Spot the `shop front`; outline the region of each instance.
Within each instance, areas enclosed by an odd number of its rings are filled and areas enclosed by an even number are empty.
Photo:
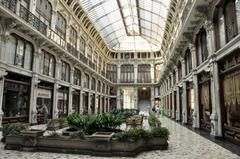
[[[72,111],[78,113],[80,112],[80,91],[79,90],[75,90],[73,91],[72,100]]]
[[[29,120],[29,112],[30,98],[31,78],[12,73],[9,72],[7,76],[5,78],[4,84],[3,103],[2,102],[3,117],[2,124],[12,123],[17,122],[26,122],[26,124]]]
[[[199,78],[199,84],[198,82],[199,92],[199,110],[200,124],[200,128],[209,132],[211,131],[211,121],[210,116],[212,112],[211,100],[210,79],[210,74],[208,73],[201,73],[198,78]]]
[[[58,102],[58,114],[59,118],[64,117],[66,117],[68,114],[68,104],[69,92],[69,88],[65,87],[62,86],[62,87],[58,89],[58,96],[57,94]]]
[[[48,113],[48,119],[52,119],[53,109],[53,84],[52,84],[45,82],[41,81],[39,85],[38,84],[37,97],[37,109],[38,113],[37,120],[39,124],[44,122],[44,115],[42,111],[42,107],[45,106],[47,107]]]
[[[220,73],[221,105],[222,115],[222,120],[224,137],[229,140],[239,145],[240,145],[240,51],[239,49],[235,51],[230,55],[223,60],[222,60],[219,65]]]
[[[193,123],[193,117],[194,107],[194,103],[193,99],[194,101],[194,96],[193,83],[188,82],[187,85],[187,124],[192,125]]]

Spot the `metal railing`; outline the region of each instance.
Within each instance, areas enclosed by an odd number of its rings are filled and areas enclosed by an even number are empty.
[[[16,13],[17,4],[17,0],[0,0],[2,6],[3,5],[4,6],[13,12]]]
[[[18,3],[18,0],[0,0],[0,5],[3,6],[8,9],[15,13],[18,16],[29,24],[47,37],[52,40],[61,47],[68,52],[78,58],[84,63],[88,65],[93,69],[103,76],[106,77],[106,73],[102,71],[97,71],[97,67],[96,66],[93,62],[89,61],[87,57],[83,54],[70,44],[66,42],[66,39],[62,37],[55,31],[50,28],[36,16],[32,13],[26,8],[22,5]],[[19,8],[18,6],[19,4]]]
[[[96,70],[96,66],[93,62],[89,60],[89,65],[92,69]]]
[[[54,31],[55,30],[49,29],[48,32],[48,37],[55,42],[60,46],[65,49],[66,47],[66,42],[64,38],[63,38]]]
[[[78,50],[69,43],[67,43],[67,51],[71,53],[71,54],[77,58],[78,58],[78,54],[79,54]]]
[[[83,63],[88,64],[88,60],[87,57],[84,57],[86,56],[81,53],[80,54],[80,59]]]
[[[33,14],[26,8],[24,6],[20,5],[20,16],[21,18],[32,26],[40,32],[45,35],[47,35],[47,25],[44,23],[37,17]]]

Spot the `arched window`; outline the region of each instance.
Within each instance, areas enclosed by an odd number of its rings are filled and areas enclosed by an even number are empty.
[[[182,65],[180,61],[178,63],[178,80],[180,81],[182,78]]]
[[[148,64],[142,64],[138,65],[138,83],[151,83],[151,66]]]
[[[63,61],[61,61],[61,67],[60,65],[61,75],[60,73],[61,77],[62,82],[63,81],[70,82],[70,68],[69,64]]]
[[[36,11],[36,16],[43,22],[48,26],[51,26],[52,12],[52,8],[51,3],[47,0],[37,0]]]
[[[226,34],[226,38],[227,42],[228,42],[237,35],[237,26],[236,13],[235,0],[229,0],[229,2],[228,0],[224,6],[225,23]]]
[[[5,57],[7,63],[14,65],[30,70],[32,69],[33,53],[34,52],[33,45],[28,41],[22,38],[15,34],[11,34],[8,42],[6,46],[6,50]]]
[[[207,34],[205,29],[203,28],[202,28],[197,35],[196,41],[197,57],[197,64],[199,65],[203,62],[207,60],[208,56],[207,42],[207,38],[206,36]]]
[[[121,82],[124,83],[133,83],[134,81],[134,67],[133,65],[125,64],[121,66]]]
[[[44,50],[42,50],[42,54],[40,56],[40,72],[44,75],[52,77],[56,76],[55,75],[55,60],[54,56]]]
[[[186,74],[186,75],[189,74],[192,69],[192,57],[190,49],[188,48],[185,53],[185,64],[186,68],[185,66]]]
[[[75,68],[74,71],[74,85],[76,85],[81,86],[81,71],[80,70]]]
[[[109,80],[115,83],[117,82],[117,65],[109,64],[107,66],[108,68],[107,73]]]
[[[96,82],[95,78],[92,78],[91,89],[94,90],[95,90],[96,86]]]
[[[57,19],[55,28],[56,32],[61,38],[65,39],[66,37],[66,21],[64,17],[58,12],[57,15]]]

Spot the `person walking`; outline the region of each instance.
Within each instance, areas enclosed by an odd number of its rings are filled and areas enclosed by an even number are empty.
[[[158,119],[159,117],[159,106],[157,106],[156,109],[156,115]]]
[[[48,109],[46,105],[44,104],[43,103],[41,110],[41,112],[43,116],[44,121],[43,121],[45,125],[47,123],[48,115]]]

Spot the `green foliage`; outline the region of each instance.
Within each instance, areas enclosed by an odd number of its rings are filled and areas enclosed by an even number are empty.
[[[169,135],[170,134],[168,129],[164,127],[159,127],[161,128],[152,128],[151,132],[152,136],[157,137],[163,137],[168,139]]]
[[[64,127],[65,125],[66,123],[67,125],[66,119],[64,118],[59,118],[58,120],[60,127]]]
[[[116,127],[121,125],[122,121],[122,116],[118,114],[100,114],[88,116],[79,116],[81,115],[74,113],[76,114],[69,115],[66,119],[70,127],[73,127],[83,131],[87,133],[87,134],[91,134],[98,131],[104,130],[115,129]]]
[[[161,124],[160,120],[156,117],[155,116],[154,114],[150,113],[149,118],[148,116],[148,121],[150,126],[154,126],[155,123],[157,123]]]
[[[21,131],[26,129],[26,125],[25,125],[21,123],[13,123],[9,124],[3,125],[3,137],[6,137],[8,135],[20,135],[20,133]]]
[[[121,110],[116,110],[110,114],[121,115],[123,119],[126,119],[134,115],[138,115],[139,111],[140,110],[134,109],[119,109]]]
[[[153,137],[151,133],[152,132],[146,131],[142,128],[134,128],[127,131],[123,132],[117,134],[116,137],[117,137],[119,141],[123,141],[134,142],[142,138],[144,139],[151,138]]]

